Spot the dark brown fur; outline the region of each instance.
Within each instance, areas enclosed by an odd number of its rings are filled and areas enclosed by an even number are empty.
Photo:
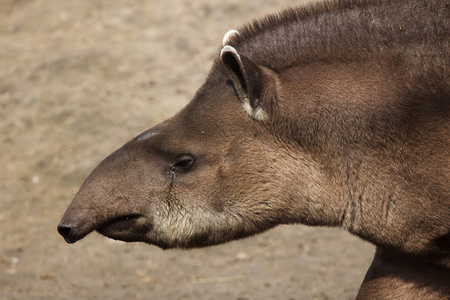
[[[64,215],[58,231],[70,242],[75,242],[94,230],[112,238],[128,241],[142,241],[165,248],[186,248],[208,246],[251,235],[281,224],[300,223],[314,225],[339,226],[377,246],[377,254],[360,290],[358,299],[407,299],[411,298],[445,299],[450,297],[450,61],[450,2],[443,0],[395,1],[340,1],[314,4],[305,8],[291,9],[246,25],[227,40],[206,81],[189,104],[175,116],[135,138],[102,162],[87,179]]]

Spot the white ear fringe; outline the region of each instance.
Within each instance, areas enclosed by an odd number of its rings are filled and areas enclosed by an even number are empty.
[[[222,42],[223,46],[227,46],[231,37],[236,35],[238,36],[240,35],[238,31],[236,30],[230,30],[224,35],[223,40]]]
[[[238,53],[234,47],[227,45],[226,45],[222,48],[221,53],[221,58],[226,52],[230,52],[232,53],[237,57],[240,59],[240,57]]]

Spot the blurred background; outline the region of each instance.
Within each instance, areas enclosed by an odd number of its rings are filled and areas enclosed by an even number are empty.
[[[300,0],[232,1],[134,0],[0,0],[0,283],[0,299],[276,299],[353,299],[373,256],[374,247],[341,230],[300,226],[281,226],[258,236],[220,246],[189,251],[165,250],[143,244],[127,244],[111,241],[95,233],[73,245],[66,244],[55,229],[65,209],[87,175],[102,159],[136,135],[171,116],[188,102],[203,81],[227,31],[262,15],[306,2]]]

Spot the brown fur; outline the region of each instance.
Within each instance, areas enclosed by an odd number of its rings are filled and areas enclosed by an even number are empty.
[[[371,299],[375,300],[380,299],[390,299],[394,300],[399,299],[447,299],[450,295],[450,289],[448,273],[448,269],[436,265],[430,264],[416,257],[411,257],[406,255],[388,251],[383,249],[378,249],[369,271],[358,294],[357,299]]]
[[[214,245],[258,233],[280,224],[299,223],[313,225],[339,226],[377,246],[378,252],[361,288],[358,299],[403,299],[414,298],[443,299],[450,296],[450,118],[450,3],[441,0],[402,1],[340,1],[315,4],[305,8],[291,9],[246,25],[231,37],[214,64],[206,81],[189,104],[175,116],[132,140],[103,161],[87,179],[66,212],[58,229],[68,242],[74,242],[95,230],[109,237],[129,241],[142,241],[164,248],[187,248]]]

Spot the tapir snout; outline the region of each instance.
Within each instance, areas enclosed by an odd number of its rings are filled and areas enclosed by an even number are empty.
[[[148,212],[149,206],[147,202],[150,191],[144,187],[157,184],[157,179],[152,176],[154,169],[151,161],[142,162],[145,155],[141,155],[145,150],[138,146],[129,143],[115,152],[104,160],[92,173],[86,180],[67,210],[58,226],[58,231],[68,243],[73,243],[95,230],[112,238],[128,241],[144,241],[146,232],[151,225],[152,221]]]

